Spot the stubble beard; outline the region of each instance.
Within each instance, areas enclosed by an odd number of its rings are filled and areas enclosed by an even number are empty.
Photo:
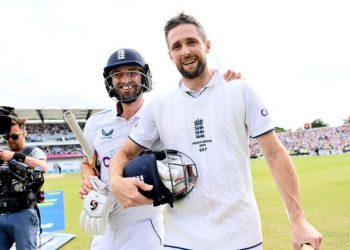
[[[177,65],[178,70],[183,77],[187,79],[194,79],[200,76],[204,71],[206,67],[206,62],[202,62],[198,60],[198,64],[195,70],[191,72],[185,70],[182,65],[178,66]]]

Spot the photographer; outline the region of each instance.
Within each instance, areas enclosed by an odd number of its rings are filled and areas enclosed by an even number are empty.
[[[11,125],[7,133],[3,133],[9,149],[7,150],[0,150],[0,240],[0,249],[10,249],[15,241],[17,249],[36,249],[38,245],[40,219],[39,211],[37,207],[37,195],[44,180],[42,173],[48,170],[45,153],[39,147],[26,147],[26,139],[27,133],[24,119],[20,119],[11,116]],[[3,127],[1,131],[7,131]]]

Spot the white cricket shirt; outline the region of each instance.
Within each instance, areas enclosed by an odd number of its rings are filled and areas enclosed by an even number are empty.
[[[116,108],[106,110],[93,114],[87,121],[84,129],[84,133],[92,149],[96,151],[98,155],[101,166],[101,180],[107,184],[109,180],[109,168],[110,160],[114,154],[123,144],[125,140],[136,125],[139,119],[142,106],[135,115],[128,120],[125,119],[119,116],[117,116],[117,112]]]
[[[188,196],[174,204],[174,208],[168,207],[165,223],[165,245],[175,246],[192,249],[242,249],[261,244],[262,240],[260,217],[253,191],[250,165],[249,146],[249,136],[256,137],[274,129],[265,106],[250,86],[246,84],[244,80],[236,80],[230,83],[225,83],[221,74],[216,71],[204,90],[198,95],[190,95],[182,85],[170,94],[156,99],[145,108],[138,125],[131,134],[130,138],[144,147],[150,147],[159,137],[166,149],[175,149],[189,155],[197,165],[199,177],[195,187]]]
[[[134,116],[127,120],[117,115],[117,111],[116,107],[93,114],[87,121],[84,129],[84,133],[92,149],[97,152],[101,167],[101,180],[106,183],[109,183],[109,171],[110,161],[115,152],[121,147],[133,128],[137,125],[143,108],[143,105],[136,113]],[[131,222],[132,221],[142,220],[151,218],[156,219],[161,218],[161,206],[153,207],[153,205],[149,205],[125,209],[121,207],[113,196],[113,211],[110,215],[109,220],[110,227],[117,227]]]

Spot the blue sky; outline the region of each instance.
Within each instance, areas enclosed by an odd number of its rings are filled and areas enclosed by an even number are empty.
[[[123,1],[101,0],[97,1],[39,0],[24,0],[10,1],[0,0],[0,26],[2,33],[0,37],[0,104],[20,108],[106,108],[114,103],[108,98],[103,83],[102,70],[110,54],[120,47],[130,47],[139,50],[150,65],[154,81],[154,90],[146,95],[146,100],[150,100],[154,97],[176,86],[179,76],[167,53],[163,32],[163,26],[168,19],[182,10],[193,15],[202,22],[212,43],[212,49],[209,55],[210,66],[223,70],[230,68],[241,72],[260,95],[268,107],[276,126],[295,129],[307,122],[320,118],[332,126],[341,125],[343,120],[350,115],[350,101],[348,97],[350,78],[350,39],[348,29],[350,18],[346,1],[303,0],[287,1],[270,0],[262,1],[228,1],[224,0],[208,1],[193,0],[149,1],[135,0]]]

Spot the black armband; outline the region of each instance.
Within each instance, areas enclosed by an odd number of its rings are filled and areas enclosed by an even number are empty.
[[[22,153],[20,153],[16,152],[16,154],[15,152],[12,159],[20,162],[24,163],[26,157],[27,156]]]

